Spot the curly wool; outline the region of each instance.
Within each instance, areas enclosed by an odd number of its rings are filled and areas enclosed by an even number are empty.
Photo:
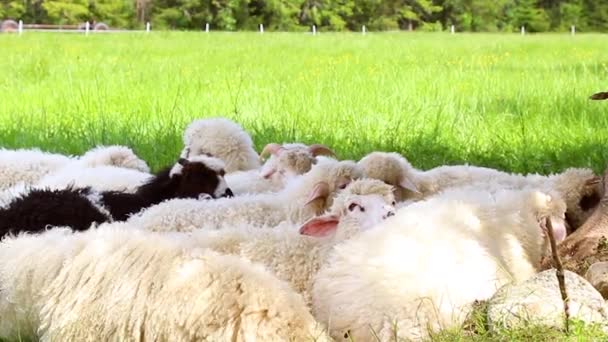
[[[238,124],[233,121],[226,118],[210,118],[206,119],[197,119],[190,123],[185,130],[183,138],[184,144],[184,149],[182,152],[182,158],[188,154],[192,156],[207,154],[223,160],[226,165],[226,173],[256,169],[260,167],[259,157],[254,148],[253,141],[247,132]]]
[[[124,224],[112,224],[90,231],[72,234],[66,229],[56,229],[36,236],[24,235],[5,239],[0,246],[0,256],[4,262],[0,265],[0,316],[0,337],[39,337],[43,341],[199,341],[312,340],[326,341],[327,337],[308,311],[300,296],[295,293],[284,283],[259,266],[233,256],[227,256],[198,248],[186,234],[160,234],[142,231]]]
[[[341,185],[363,177],[363,173],[353,161],[338,161],[328,158],[322,158],[308,173],[289,183],[281,192],[245,195],[232,198],[224,198],[211,201],[189,200],[178,199],[167,201],[143,211],[128,220],[141,228],[156,231],[189,231],[200,228],[211,229],[220,229],[233,227],[237,225],[248,225],[260,227],[267,226],[275,226],[285,220],[295,224],[301,223],[317,214],[324,212],[331,205],[335,194]],[[327,182],[329,193],[327,198],[321,198],[305,206],[308,196],[319,182]]]
[[[546,252],[547,244],[539,224],[543,217],[562,218],[565,210],[565,202],[537,191],[517,191],[509,190],[493,194],[481,191],[454,191],[438,197],[418,202],[399,210],[396,214],[371,230],[365,231],[342,244],[335,246],[327,261],[314,279],[313,292],[313,311],[316,318],[327,325],[333,338],[339,340],[372,341],[375,333],[382,341],[391,339],[397,333],[400,339],[419,340],[427,338],[429,331],[461,326],[474,301],[487,299],[501,286],[512,281],[524,281],[538,270],[541,255]]]

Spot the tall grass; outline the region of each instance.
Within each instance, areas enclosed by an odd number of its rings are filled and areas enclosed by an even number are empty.
[[[104,35],[76,35],[26,32],[23,36],[0,34],[0,145],[7,147],[35,147],[67,153],[80,153],[98,144],[129,144],[156,168],[173,161],[181,147],[181,134],[186,124],[194,118],[216,116],[232,117],[250,131],[258,148],[269,142],[298,141],[330,144],[344,158],[357,158],[373,150],[401,151],[418,167],[427,168],[443,164],[465,162],[521,172],[554,172],[570,166],[589,166],[600,172],[608,159],[608,104],[586,99],[594,92],[608,88],[608,38],[604,35],[542,35],[532,36],[481,34],[328,34],[311,35],[290,33],[167,33]]]

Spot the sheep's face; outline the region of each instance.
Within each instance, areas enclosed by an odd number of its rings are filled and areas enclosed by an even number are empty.
[[[395,202],[391,203],[386,203],[384,198],[379,195],[367,195],[365,196],[354,196],[346,202],[347,205],[342,214],[344,217],[348,217],[352,220],[356,221],[361,231],[370,229],[375,226],[383,220],[395,214]]]
[[[171,172],[171,177],[179,181],[177,192],[177,197],[188,198],[206,198],[205,194],[214,198],[234,196],[231,190],[228,186],[224,178],[225,172],[223,163],[220,159],[203,156],[198,156],[187,160],[182,158]]]
[[[394,215],[395,213],[394,203],[387,203],[385,197],[375,194],[370,195],[354,195],[350,196],[343,202],[344,206],[340,211],[313,218],[300,227],[300,233],[303,235],[322,237],[333,235],[335,240],[344,240],[364,230],[371,229],[385,219]]]

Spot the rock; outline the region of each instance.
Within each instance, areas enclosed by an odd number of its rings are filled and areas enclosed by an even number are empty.
[[[539,273],[523,283],[507,285],[498,290],[490,300],[488,306],[488,322],[491,329],[504,327],[505,328],[524,327],[528,325],[543,325],[559,329],[564,329],[564,313],[563,304],[556,276],[556,269],[551,269]],[[608,318],[608,306],[598,291],[583,278],[572,272],[565,271],[566,289],[569,299],[570,318],[580,320],[588,324],[597,323],[602,324],[604,329],[608,328],[607,322]]]
[[[599,291],[603,298],[608,298],[608,262],[596,262],[590,266],[585,274],[585,279],[587,279],[592,286]]]

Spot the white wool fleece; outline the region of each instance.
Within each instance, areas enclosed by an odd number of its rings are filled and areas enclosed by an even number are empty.
[[[55,229],[42,234],[6,238],[0,246],[0,252],[3,262],[0,266],[0,338],[38,338],[42,341],[198,341],[202,340],[215,341],[328,341],[327,337],[307,309],[301,298],[284,283],[259,266],[233,256],[227,256],[196,247],[187,234],[161,234],[143,231],[123,224],[110,224],[101,228],[72,234],[63,229]]]
[[[421,201],[399,210],[396,214],[371,230],[363,232],[335,248],[315,278],[313,288],[313,313],[320,322],[327,325],[333,338],[340,340],[370,341],[376,333],[382,341],[391,339],[396,333],[400,339],[420,340],[428,338],[428,332],[461,325],[475,300],[486,300],[501,286],[512,281],[523,281],[537,272],[541,257],[547,246],[541,222],[548,216],[556,221],[556,227],[562,222],[566,204],[539,191],[505,191],[495,194],[468,191]]]
[[[260,168],[259,157],[254,148],[253,141],[247,132],[239,125],[233,121],[226,118],[209,118],[195,120],[189,124],[184,133],[184,149],[182,152],[182,157],[186,157],[202,155],[210,155],[224,161],[226,165],[226,172],[245,171]]]
[[[233,227],[237,225],[266,226],[275,226],[284,221],[289,221],[295,224],[301,223],[317,214],[321,213],[331,206],[335,193],[350,182],[364,176],[353,161],[338,161],[331,159],[325,159],[314,166],[312,170],[289,183],[287,187],[278,193],[244,195],[231,198],[222,198],[211,201],[202,201],[190,199],[173,199],[147,209],[131,217],[128,221],[144,229],[156,231],[188,231],[200,228],[211,229],[219,229]],[[305,206],[308,198],[320,182],[324,182],[328,185],[326,197],[320,198]]]

